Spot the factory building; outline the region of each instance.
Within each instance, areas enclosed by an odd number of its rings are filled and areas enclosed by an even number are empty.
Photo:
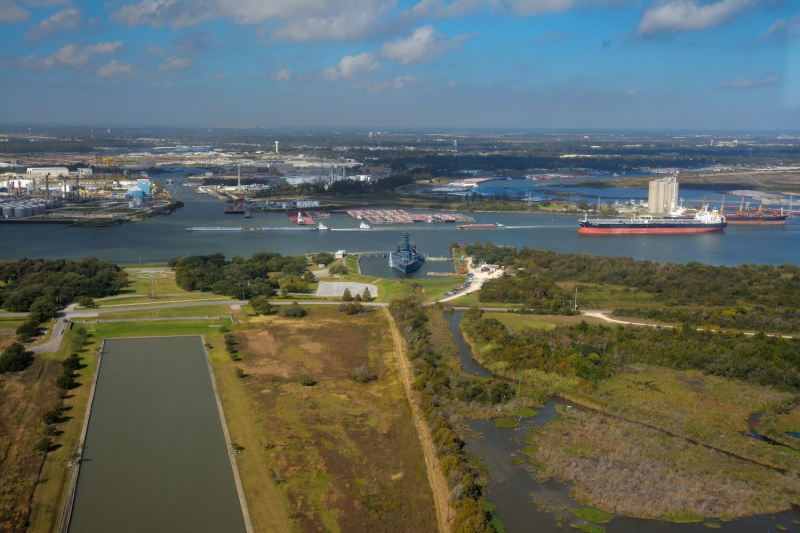
[[[649,182],[648,209],[651,214],[667,214],[677,208],[679,189],[676,174],[669,177],[651,181]]]
[[[69,171],[67,167],[32,167],[27,169],[27,174],[33,176],[39,176],[43,177],[49,174],[51,177],[60,176],[69,176]]]

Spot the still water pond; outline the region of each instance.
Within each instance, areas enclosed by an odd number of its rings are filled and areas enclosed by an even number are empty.
[[[245,525],[203,348],[200,336],[106,340],[92,409],[69,533],[209,532],[245,532]]]
[[[552,480],[541,483],[525,464],[515,465],[509,461],[513,458],[526,458],[520,452],[528,445],[522,442],[527,434],[527,428],[542,427],[559,416],[556,410],[559,406],[566,406],[570,403],[560,398],[551,398],[537,416],[522,420],[519,428],[498,428],[489,420],[476,420],[469,424],[471,431],[479,436],[467,439],[466,453],[482,457],[482,463],[493,472],[487,488],[488,501],[497,506],[494,513],[504,524],[507,532],[516,533],[535,531],[556,531],[557,516],[563,517],[564,530],[570,530],[567,525],[571,523],[579,524],[588,523],[560,509],[564,505],[574,508],[586,507],[569,497],[570,485]],[[692,524],[678,524],[655,520],[638,519],[618,516],[604,526],[609,533],[692,533],[709,532],[709,528],[700,523]],[[722,531],[739,533],[766,532],[778,532],[778,524],[788,528],[799,528],[792,521],[800,520],[800,512],[796,509],[786,512],[738,519],[730,522],[722,522],[713,518],[707,521],[719,523]],[[459,325],[463,311],[444,314],[459,351],[458,356],[466,373],[484,376],[490,375],[472,357],[471,349],[461,334]],[[544,510],[533,501],[548,501]],[[592,411],[579,406],[570,406],[576,409]]]

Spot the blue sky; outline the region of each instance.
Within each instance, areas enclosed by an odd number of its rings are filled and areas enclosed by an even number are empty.
[[[800,0],[409,0],[146,0],[140,1],[0,0],[0,121],[10,123],[94,125],[98,127],[258,125],[262,127],[465,128],[591,129],[800,130]]]

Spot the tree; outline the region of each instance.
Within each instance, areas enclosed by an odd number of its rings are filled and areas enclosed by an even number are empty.
[[[245,374],[242,368],[236,367],[235,372],[236,377],[242,379],[245,375]]]
[[[48,437],[44,436],[36,444],[34,448],[37,451],[45,453],[49,452],[49,451],[52,446],[52,440]]]
[[[332,275],[346,275],[349,271],[346,265],[344,264],[337,264],[329,269],[329,273]]]
[[[73,388],[75,384],[75,380],[71,374],[62,374],[56,381],[56,385],[59,389],[66,390]]]
[[[360,294],[356,293],[355,297],[353,299],[354,302],[361,302],[362,300],[362,298]]]
[[[95,305],[93,298],[92,298],[88,296],[79,296],[76,300],[79,306],[84,307],[94,307]]]
[[[40,297],[35,300],[31,306],[30,311],[31,315],[38,315],[40,318],[39,322],[54,317],[57,312],[57,307],[54,301],[47,297]]]
[[[307,271],[302,278],[303,282],[311,284],[312,283],[316,283],[317,279],[313,272],[309,271]]]
[[[298,383],[302,386],[312,386],[316,384],[315,380],[309,376],[305,375],[306,376],[301,376],[298,381]]]
[[[332,254],[326,252],[322,252],[312,256],[312,261],[316,264],[320,264],[327,265],[335,260],[335,256]]]
[[[62,360],[62,365],[65,370],[71,372],[77,371],[80,367],[80,356],[76,353],[72,353],[72,354],[63,361]]]
[[[271,315],[276,312],[275,307],[268,301],[266,297],[262,296],[258,296],[255,298],[251,299],[249,303],[252,307],[255,313],[259,315]]]
[[[347,302],[349,302],[353,300],[353,298],[349,289],[350,288],[345,288],[342,298],[342,301]]]
[[[291,305],[283,307],[280,312],[280,316],[285,317],[301,318],[307,315],[307,310],[301,306],[297,302],[293,302]]]
[[[19,372],[26,369],[33,363],[34,359],[33,352],[26,351],[21,343],[13,343],[7,347],[2,355],[0,355],[0,374],[8,372]]]
[[[362,300],[366,302],[370,302],[372,300],[372,296],[370,292],[369,287],[365,287],[365,288],[362,294]]]

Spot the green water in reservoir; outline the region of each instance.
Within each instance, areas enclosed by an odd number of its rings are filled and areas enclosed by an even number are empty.
[[[201,339],[196,336],[114,340],[105,342],[69,531],[73,533],[245,532],[245,525]]]

